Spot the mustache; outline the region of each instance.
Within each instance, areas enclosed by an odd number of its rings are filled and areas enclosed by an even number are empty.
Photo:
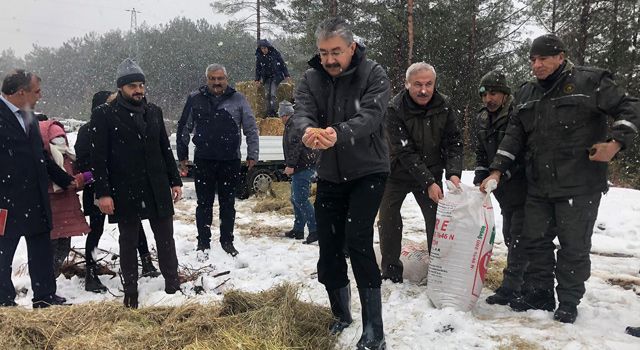
[[[336,62],[337,63],[324,64],[323,66],[326,68],[330,68],[328,69],[335,68],[341,68],[340,64]]]
[[[494,109],[498,108],[500,105],[496,103],[492,102],[489,102],[486,104],[487,108]]]
[[[418,93],[417,96],[420,97],[429,97],[429,94],[425,93]]]

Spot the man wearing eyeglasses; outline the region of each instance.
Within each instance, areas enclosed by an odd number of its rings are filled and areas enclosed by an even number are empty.
[[[373,226],[389,170],[389,151],[385,140],[384,117],[390,93],[390,84],[384,69],[374,61],[365,58],[365,48],[355,42],[349,25],[341,18],[329,18],[318,25],[316,32],[318,53],[309,62],[311,68],[306,71],[295,93],[296,106],[293,121],[307,147],[321,150],[317,171],[318,183],[315,207],[319,244],[318,279],[326,287],[335,321],[331,326],[331,332],[335,334],[340,332],[352,322],[350,311],[350,282],[347,276],[347,264],[343,250],[346,244],[359,293],[362,307],[363,333],[357,345],[359,349],[385,349],[385,344],[381,311],[380,274],[373,249]]]
[[[0,165],[0,233],[0,306],[16,306],[15,300],[16,294],[11,278],[13,258],[21,236],[24,236],[27,245],[29,274],[33,291],[33,308],[39,308],[64,304],[66,300],[56,295],[56,283],[54,275],[52,250],[50,240],[52,225],[51,209],[47,190],[49,179],[63,188],[76,185],[74,179],[47,157],[44,151],[37,119],[32,112],[41,96],[40,79],[37,75],[19,69],[9,72],[2,82],[2,94],[0,98]]]

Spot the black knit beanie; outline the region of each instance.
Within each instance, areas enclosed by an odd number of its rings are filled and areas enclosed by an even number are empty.
[[[554,56],[560,53],[566,51],[564,44],[560,38],[554,34],[546,34],[541,36],[540,36],[533,40],[530,51],[530,56],[538,55],[541,56]]]

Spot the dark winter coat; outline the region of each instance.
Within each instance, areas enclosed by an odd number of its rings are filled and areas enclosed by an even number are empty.
[[[188,159],[188,145],[190,141],[190,133],[194,134],[192,140],[195,146],[195,153],[194,158],[200,158],[210,160],[236,160],[241,158],[240,146],[242,141],[241,129],[246,138],[247,148],[247,159],[258,160],[259,150],[259,135],[257,125],[251,109],[246,99],[243,95],[229,86],[221,96],[216,96],[210,93],[206,85],[190,94],[188,98],[177,126],[176,147],[177,154],[179,161]]]
[[[426,107],[414,103],[406,89],[394,96],[388,106],[386,126],[391,152],[391,173],[388,180],[405,184],[410,188],[418,190],[424,190],[434,182],[440,182],[445,168],[447,179],[454,175],[461,177],[463,153],[461,136],[456,123],[456,115],[445,97],[436,91]]]
[[[29,126],[30,131],[28,136],[14,114],[4,102],[0,100],[0,165],[0,209],[7,209],[8,213],[5,230],[5,236],[31,236],[44,233],[48,234],[52,227],[51,210],[47,190],[49,178],[65,189],[74,179],[57,166],[44,151],[37,119],[33,119]]]
[[[286,78],[290,76],[286,65],[279,51],[273,47],[269,41],[265,39],[263,39],[258,42],[258,46],[255,53],[256,59],[255,80],[262,80],[270,78],[275,78],[276,84],[278,84]],[[267,47],[269,50],[265,56],[260,49],[260,47]]]
[[[82,172],[91,171],[90,156],[91,145],[90,136],[91,120],[80,127],[77,133],[76,140],[74,145],[76,156],[76,160],[74,164],[75,170],[78,172]],[[93,184],[87,184],[83,190],[82,205],[85,216],[88,216],[101,214],[100,210],[95,204],[95,192]],[[110,91],[100,91],[93,95],[91,109],[92,111],[100,105],[108,101],[108,100],[112,94]]]
[[[90,228],[87,223],[82,212],[79,197],[75,188],[69,188],[65,190],[55,191],[50,181],[48,189],[52,214],[53,227],[50,233],[51,239],[65,238],[82,235],[89,232]],[[46,152],[51,156],[51,140],[57,137],[64,137],[69,147],[67,138],[64,132],[64,127],[60,122],[53,120],[46,120],[39,123],[43,143]],[[63,170],[72,176],[78,173],[74,170],[73,161],[69,155],[65,154],[64,159]]]
[[[294,169],[294,173],[307,169],[315,169],[318,157],[319,151],[310,149],[303,144],[300,137],[300,134],[296,132],[291,117],[286,122],[283,137],[283,150],[286,166]]]
[[[511,119],[505,136],[490,167],[504,172],[509,169],[516,155],[524,149],[526,153],[526,172],[528,180],[528,193],[535,196],[554,198],[588,194],[606,191],[608,163],[589,161],[589,148],[596,143],[606,142],[610,137],[621,143],[623,147],[630,145],[640,126],[640,103],[637,98],[627,95],[623,88],[617,85],[609,72],[596,68],[575,66],[568,60],[558,78],[552,82],[548,90],[543,88],[538,81],[527,82],[521,86],[515,97],[517,103],[516,110]],[[607,117],[611,115],[614,119],[611,129],[608,128]]]
[[[476,119],[477,127],[476,164],[474,184],[480,184],[489,174],[489,166],[494,158],[501,142],[504,137],[513,107],[513,96],[508,96],[507,102],[495,113],[491,113],[485,107],[481,110]],[[523,206],[526,198],[527,188],[524,159],[524,152],[520,152],[517,156],[510,169],[503,174],[500,180],[498,188],[493,191],[493,193],[503,209],[508,209]]]
[[[90,162],[90,154],[91,148],[90,133],[89,131],[91,127],[90,122],[88,122],[80,127],[77,133],[76,140],[74,147],[76,155],[76,161],[74,165],[77,172],[91,171],[92,169]],[[82,207],[85,215],[87,216],[100,214],[101,213],[99,209],[95,204],[95,193],[94,184],[88,184],[83,188]]]
[[[112,196],[116,212],[108,217],[110,222],[121,222],[135,219],[158,218],[170,216],[174,214],[171,187],[182,185],[164,125],[162,110],[154,104],[144,102],[142,107],[144,123],[139,119],[136,123],[136,111],[128,105],[120,94],[115,101],[101,105],[92,112],[91,123],[91,142],[93,146],[91,150],[91,163],[94,168],[95,188],[96,197]]]
[[[384,117],[390,93],[390,84],[385,71],[378,63],[365,58],[365,49],[358,45],[349,67],[337,77],[333,78],[322,67],[319,55],[314,56],[309,62],[311,68],[306,71],[295,92],[296,109],[292,117],[296,132],[301,134],[307,127],[333,127],[337,134],[337,142],[332,148],[321,151],[317,169],[318,177],[324,180],[336,183],[341,183],[354,180],[370,174],[389,172],[389,156],[384,127]]]

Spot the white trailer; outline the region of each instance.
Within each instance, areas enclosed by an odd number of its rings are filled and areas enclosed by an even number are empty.
[[[284,156],[282,146],[282,136],[259,136],[259,159],[255,166],[249,172],[246,165],[246,143],[243,135],[241,146],[241,179],[236,190],[236,196],[241,199],[248,198],[251,194],[258,193],[266,193],[270,188],[273,181],[290,181],[289,177],[283,173],[285,166]],[[191,171],[193,167],[193,159],[195,148],[194,144],[190,141],[189,146],[189,158],[188,167],[189,171],[185,174],[180,174],[184,177],[191,178]],[[169,137],[174,156],[177,160],[175,133]]]

